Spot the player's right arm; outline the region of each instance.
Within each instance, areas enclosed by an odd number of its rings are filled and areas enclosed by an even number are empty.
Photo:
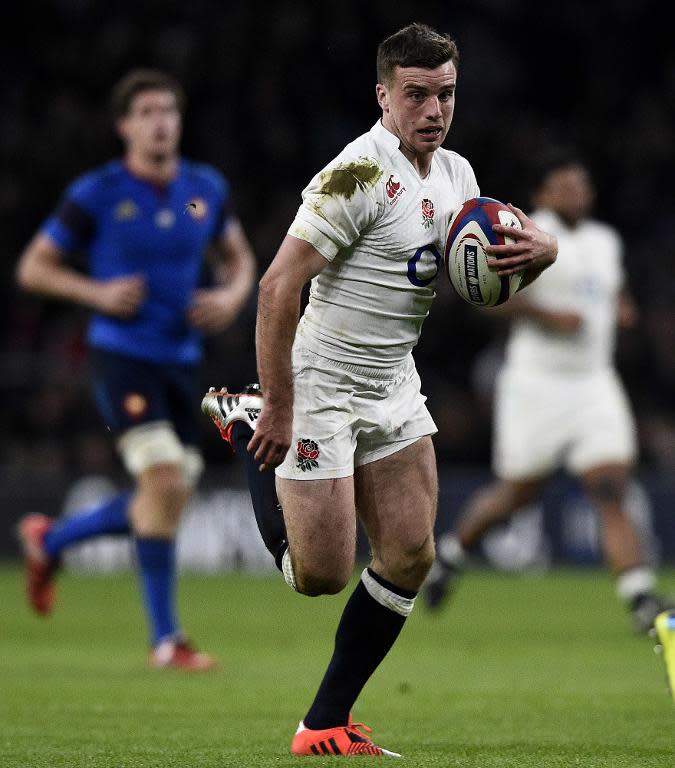
[[[249,451],[267,468],[281,465],[290,446],[292,429],[293,405],[292,347],[299,318],[302,290],[306,283],[318,274],[329,263],[310,243],[287,234],[275,257],[259,283],[258,305],[256,327],[256,349],[258,373],[265,404],[248,447]]]
[[[76,270],[65,263],[63,250],[46,233],[38,232],[20,256],[16,270],[16,278],[20,287],[27,291],[49,297],[68,301],[82,305],[101,313],[125,319],[134,316],[145,297],[145,287],[143,278],[138,275],[128,275],[104,281],[95,279]]]

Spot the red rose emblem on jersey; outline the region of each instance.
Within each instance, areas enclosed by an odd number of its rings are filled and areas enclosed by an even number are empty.
[[[318,445],[314,440],[304,438],[297,441],[296,449],[298,462],[296,466],[304,472],[309,471],[319,466],[318,461],[320,453]]]
[[[421,204],[422,214],[422,224],[427,228],[433,225],[434,213],[434,205],[432,201],[427,198],[423,199]]]

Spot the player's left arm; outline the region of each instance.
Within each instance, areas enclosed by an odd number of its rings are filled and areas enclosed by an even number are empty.
[[[216,254],[215,279],[217,283],[215,287],[198,289],[195,293],[192,304],[188,312],[188,321],[194,326],[207,333],[222,332],[232,324],[242,309],[253,288],[256,276],[256,262],[251,245],[239,221],[232,218],[223,234],[215,245]]]
[[[556,261],[558,249],[557,239],[537,226],[521,209],[509,203],[508,206],[521,223],[522,229],[498,224],[493,225],[493,231],[512,239],[512,243],[501,245],[491,245],[486,248],[487,253],[495,258],[488,258],[488,266],[495,269],[501,277],[524,272],[519,290],[532,282],[542,272]]]

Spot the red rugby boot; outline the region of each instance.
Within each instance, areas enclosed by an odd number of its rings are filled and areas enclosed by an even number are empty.
[[[183,639],[175,640],[169,639],[161,642],[150,651],[148,663],[151,668],[158,669],[176,669],[188,671],[208,671],[219,667],[217,660],[207,654],[198,652],[188,641]]]
[[[26,595],[29,603],[36,613],[46,616],[52,612],[56,597],[54,575],[58,565],[57,561],[49,557],[44,548],[44,537],[54,524],[52,519],[42,514],[31,514],[21,519],[18,525],[18,534],[24,557],[25,581]]]

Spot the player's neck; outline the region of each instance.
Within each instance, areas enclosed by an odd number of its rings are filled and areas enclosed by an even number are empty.
[[[168,183],[173,180],[177,173],[179,158],[175,155],[156,156],[152,157],[132,153],[128,153],[125,157],[124,161],[126,166],[130,173],[137,177],[156,185],[163,185]]]
[[[433,155],[425,155],[423,160],[420,161],[417,165],[419,175],[422,180],[426,180],[429,175],[431,171]]]
[[[401,143],[399,148],[403,155],[407,158],[422,180],[425,180],[431,170],[433,155],[433,153],[417,154],[409,150]]]

